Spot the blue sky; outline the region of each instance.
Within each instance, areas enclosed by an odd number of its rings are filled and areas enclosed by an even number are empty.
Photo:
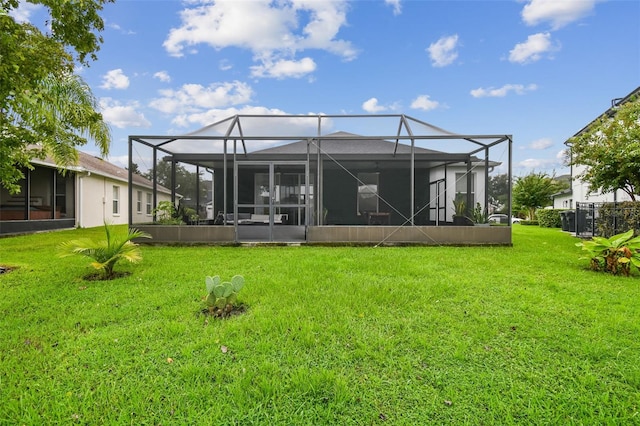
[[[104,43],[91,67],[78,70],[97,96],[113,136],[109,161],[126,165],[128,135],[183,134],[235,114],[343,114],[403,113],[459,134],[512,134],[514,139],[514,174],[520,175],[539,170],[559,174],[567,172],[560,155],[564,141],[609,107],[612,99],[624,96],[640,85],[640,2],[633,0],[501,0],[485,1],[377,0],[365,1],[263,0],[189,1],[120,0],[106,5],[102,15],[105,21]],[[40,25],[46,18],[44,9],[22,7],[14,15]],[[85,152],[98,152],[93,146],[87,146]]]

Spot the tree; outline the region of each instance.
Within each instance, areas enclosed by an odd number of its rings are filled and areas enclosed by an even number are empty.
[[[535,216],[535,210],[550,205],[552,201],[551,195],[561,190],[564,187],[545,173],[537,173],[533,172],[525,176],[516,178],[513,190],[513,203],[522,207],[529,211],[529,219],[533,220]]]
[[[619,189],[628,194],[632,201],[636,201],[636,196],[640,194],[640,98],[636,97],[618,107],[613,116],[604,115],[582,132],[569,140],[570,149],[567,154],[569,164],[586,166],[585,171],[576,176],[589,184],[589,189],[591,193],[599,191],[603,193],[613,192]]]
[[[507,205],[509,191],[508,178],[508,174],[498,174],[490,176],[488,187],[489,200],[491,204],[495,208],[495,212],[501,212]]]
[[[76,147],[87,143],[87,138],[92,138],[105,156],[108,152],[110,140],[109,129],[97,111],[97,103],[88,86],[80,77],[73,75],[73,69],[77,62],[88,66],[88,58],[95,60],[102,38],[95,34],[103,29],[103,22],[98,13],[109,0],[91,0],[62,2],[55,0],[32,0],[31,2],[45,6],[48,10],[50,31],[45,34],[37,27],[28,23],[17,22],[9,13],[20,5],[17,0],[0,0],[0,140],[0,183],[12,193],[20,192],[18,182],[24,178],[23,169],[31,167],[32,158],[43,158],[49,154],[61,167],[77,161]]]
[[[188,205],[195,205],[197,193],[197,182],[200,181],[199,190],[200,194],[199,199],[202,200],[206,199],[207,193],[207,188],[202,183],[201,177],[197,176],[195,172],[191,172],[184,166],[180,164],[176,164],[175,169],[176,177],[174,187],[177,193],[181,195]],[[158,184],[167,188],[172,188],[171,171],[171,162],[161,161],[156,166],[156,176]],[[152,180],[154,175],[151,169],[147,173],[141,174],[146,178]]]

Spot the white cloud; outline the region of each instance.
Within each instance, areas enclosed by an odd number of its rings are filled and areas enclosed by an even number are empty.
[[[553,141],[551,139],[547,138],[542,138],[540,139],[535,140],[528,146],[532,149],[537,150],[544,150],[552,146],[553,145]]]
[[[374,97],[373,97],[368,100],[364,102],[363,101],[362,107],[366,112],[373,113],[381,112],[387,110],[387,107],[378,104],[378,99]]]
[[[154,74],[153,77],[163,82],[170,82],[171,80],[171,78],[169,74],[165,71],[159,71]]]
[[[531,157],[530,159],[526,159],[519,162],[516,165],[517,168],[522,168],[526,169],[537,170],[554,169],[554,168],[562,165],[558,159],[554,158],[539,158],[535,159]]]
[[[100,107],[104,120],[108,123],[118,128],[137,127],[150,127],[151,123],[146,119],[143,113],[137,111],[139,108],[139,104],[134,102],[124,105],[119,101],[111,98],[100,98]]]
[[[516,45],[509,53],[509,61],[523,64],[537,61],[542,58],[542,54],[555,51],[559,49],[559,45],[553,45],[551,41],[551,36],[549,32],[530,35],[525,42],[516,44]]]
[[[528,25],[533,26],[545,22],[549,22],[554,30],[558,29],[584,17],[591,13],[595,6],[596,0],[530,0],[524,7],[521,13],[523,21]]]
[[[233,107],[222,109],[215,108],[200,112],[177,115],[172,121],[172,123],[182,128],[194,125],[202,126],[206,126],[230,117],[236,115],[260,115],[271,116],[288,115],[289,113],[281,110],[258,106],[244,106],[240,108]],[[247,134],[282,134],[283,127],[291,134],[297,135],[317,131],[317,114],[311,114],[308,120],[302,120],[297,117],[292,118],[288,117],[280,120],[273,120],[272,117],[263,119],[255,118],[249,121],[245,121],[242,130]],[[329,130],[328,126],[325,130]]]
[[[224,59],[219,62],[219,66],[218,66],[220,70],[225,71],[232,69],[233,67],[232,63],[228,60],[226,59]]]
[[[170,114],[194,112],[200,112],[206,109],[218,108],[241,104],[244,104],[250,101],[253,94],[252,88],[245,83],[235,81],[215,84],[212,84],[207,87],[197,84],[186,84],[177,90],[168,89],[160,91],[161,97],[151,101],[150,106],[164,113]]]
[[[130,30],[126,30],[122,28],[119,24],[115,23],[107,23],[106,26],[107,27],[117,31],[123,34],[128,35],[132,35],[136,34],[134,31]]]
[[[425,111],[429,111],[435,109],[440,105],[439,102],[430,99],[429,95],[419,95],[411,104],[411,108],[416,109],[420,109]]]
[[[546,171],[555,175],[555,171],[567,167],[565,160],[565,154],[564,150],[559,150],[554,157],[546,158],[530,158],[514,163],[514,168],[524,170],[525,173],[532,171]]]
[[[475,98],[490,97],[503,97],[512,92],[517,94],[522,95],[528,92],[537,90],[537,85],[533,84],[530,84],[526,86],[519,84],[507,84],[499,88],[495,88],[491,87],[487,88],[480,88],[471,90],[470,94]]]
[[[25,2],[25,1],[19,2],[18,7],[9,11],[8,14],[13,18],[19,23],[29,23],[32,15],[37,11],[43,7],[43,6]]]
[[[401,1],[399,0],[385,0],[385,3],[388,5],[393,7],[393,14],[396,15],[400,15],[401,13]]]
[[[270,70],[274,64],[283,66],[286,72],[287,66],[298,65],[290,67],[293,77],[300,77],[300,64],[305,69],[310,66],[309,58],[295,60],[296,53],[308,49],[316,49],[328,51],[341,57],[346,60],[352,60],[357,56],[357,52],[350,42],[336,38],[340,30],[346,23],[347,2],[343,0],[326,2],[299,0],[283,2],[274,2],[270,0],[248,1],[224,0],[213,3],[203,0],[193,0],[191,5],[180,13],[182,22],[180,27],[171,29],[163,45],[171,56],[183,56],[186,48],[191,48],[204,44],[219,50],[231,46],[247,49],[253,52],[255,61],[261,63],[262,75],[259,70],[257,75],[272,76]],[[274,70],[281,78],[287,76],[283,70]]]
[[[112,89],[124,89],[128,88],[129,84],[129,78],[123,73],[122,69],[115,69],[107,72],[103,77],[103,83],[100,87],[107,90]]]
[[[451,64],[459,56],[456,50],[458,43],[458,34],[450,36],[442,37],[436,42],[431,44],[427,49],[428,51],[434,67],[443,67]]]
[[[275,62],[269,61],[271,60],[264,61],[262,65],[252,66],[251,69],[253,77],[266,77],[280,79],[291,77],[296,78],[300,78],[316,70],[316,63],[310,58],[306,57],[298,61],[292,60],[279,60]]]

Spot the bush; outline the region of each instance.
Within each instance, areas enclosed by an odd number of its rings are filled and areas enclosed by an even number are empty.
[[[59,248],[59,256],[64,257],[75,255],[80,255],[93,259],[91,266],[100,272],[102,279],[107,280],[117,277],[114,271],[114,265],[123,259],[132,263],[138,263],[142,258],[142,254],[138,245],[131,240],[138,238],[152,238],[149,234],[138,230],[134,228],[128,229],[126,235],[117,235],[114,226],[106,222],[104,224],[106,236],[106,240],[96,241],[86,238],[63,242]]]
[[[640,229],[640,202],[623,202],[619,203],[603,203],[598,212],[599,218],[597,222],[598,234],[605,237],[610,237],[614,234],[624,232],[630,229],[636,230]]]
[[[538,219],[539,225],[541,227],[556,228],[560,228],[562,225],[560,212],[564,210],[554,209],[540,209],[536,211],[536,215]]]
[[[539,225],[539,221],[537,220],[523,220],[519,223],[522,225],[534,226],[538,226]]]
[[[630,266],[633,265],[640,269],[640,237],[634,237],[634,230],[628,230],[627,232],[615,235],[610,238],[598,237],[593,237],[592,240],[576,243],[576,246],[580,247],[589,254],[581,259],[590,259],[591,269],[598,271],[604,271],[609,272],[615,275],[620,274],[626,276],[630,276]]]

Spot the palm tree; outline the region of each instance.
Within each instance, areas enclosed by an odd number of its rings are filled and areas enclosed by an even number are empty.
[[[129,229],[125,236],[118,236],[114,234],[114,226],[105,222],[106,240],[96,241],[86,238],[61,243],[59,257],[67,257],[73,255],[80,255],[88,257],[95,260],[90,264],[96,269],[102,272],[103,279],[110,279],[114,277],[114,267],[117,262],[121,260],[125,260],[133,263],[137,263],[142,259],[142,255],[139,246],[131,240],[138,238],[152,238],[149,234],[133,228]]]
[[[85,145],[90,138],[99,149],[102,156],[108,155],[111,139],[110,128],[99,112],[99,103],[88,85],[80,76],[70,73],[60,75],[50,74],[38,83],[37,89],[18,104],[13,105],[18,109],[3,111],[3,117],[0,121],[3,139],[9,149],[2,150],[0,177],[3,186],[13,192],[19,191],[18,180],[25,178],[19,168],[29,167],[31,158],[40,158],[51,157],[58,166],[77,165],[78,157],[76,147]]]
[[[49,137],[42,140],[42,149],[60,165],[77,164],[77,152],[75,147],[86,143],[86,139],[91,139],[100,150],[101,156],[106,156],[109,151],[111,137],[109,126],[98,111],[99,103],[88,85],[78,74],[66,74],[60,77],[50,75],[43,80],[40,87],[43,101],[33,112],[35,119],[31,122],[43,123],[43,129]]]

